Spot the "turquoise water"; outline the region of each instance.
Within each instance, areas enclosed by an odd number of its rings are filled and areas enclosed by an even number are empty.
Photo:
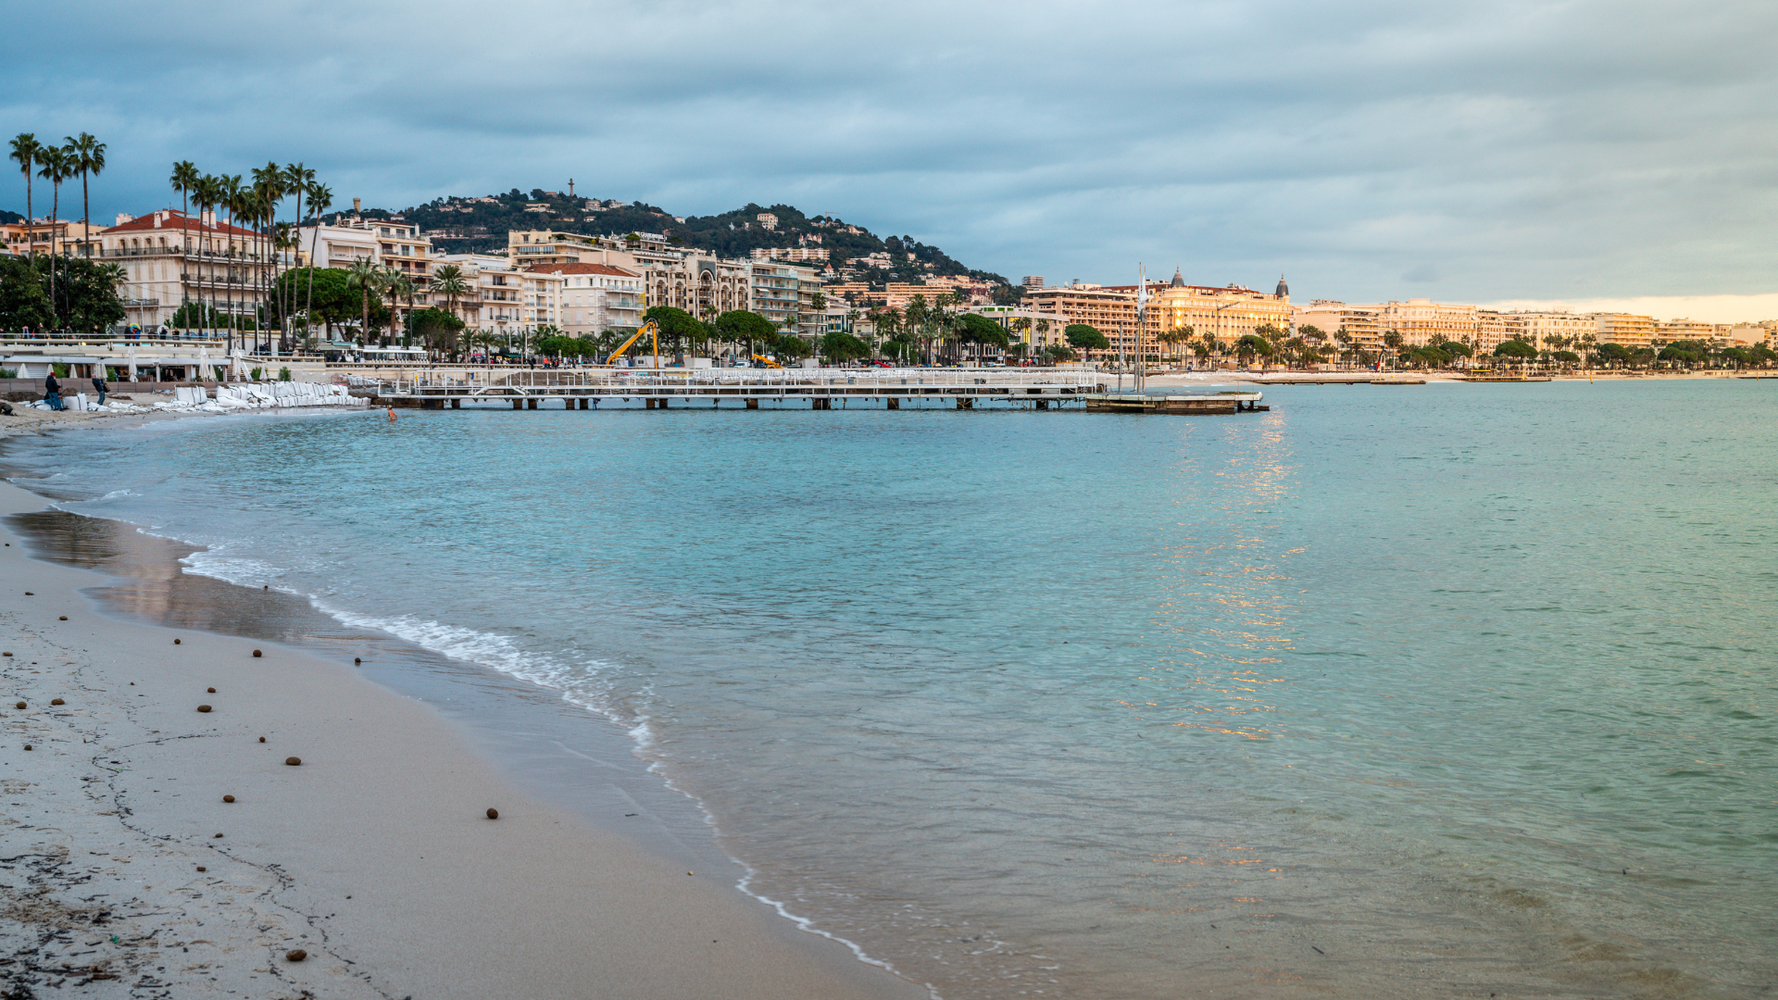
[[[950,998],[1348,995],[1758,996],[1778,983],[1778,647],[1769,628],[1778,604],[1778,451],[1768,443],[1778,404],[1770,381],[1268,388],[1271,413],[1209,418],[936,411],[458,411],[314,418],[223,417],[9,442],[6,457],[82,513],[125,519],[206,547],[190,570],[309,595],[328,613],[542,685],[634,729],[642,753],[708,810],[727,850],[751,867],[747,887]]]

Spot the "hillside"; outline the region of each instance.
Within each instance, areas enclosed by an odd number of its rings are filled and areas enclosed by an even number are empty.
[[[422,226],[440,247],[450,252],[491,252],[505,249],[509,229],[551,229],[595,235],[620,235],[631,232],[657,233],[683,244],[731,258],[747,258],[755,248],[821,248],[829,251],[829,280],[857,280],[879,284],[889,281],[919,281],[929,275],[965,275],[1004,284],[1003,276],[966,267],[940,250],[906,236],[880,238],[867,230],[828,216],[809,217],[791,205],[774,205],[766,209],[754,204],[716,215],[679,217],[645,203],[582,198],[535,189],[527,195],[515,188],[507,193],[480,197],[450,196],[397,212],[366,208],[365,217],[401,218]],[[777,217],[771,228],[759,218],[761,213]]]

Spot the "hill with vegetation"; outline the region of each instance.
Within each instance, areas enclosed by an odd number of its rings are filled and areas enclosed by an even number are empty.
[[[397,218],[420,225],[444,252],[498,252],[506,249],[508,231],[549,229],[593,235],[658,234],[675,244],[708,251],[725,258],[747,258],[756,249],[808,247],[829,250],[830,280],[919,282],[928,276],[967,276],[1005,285],[1005,277],[965,266],[940,250],[905,235],[882,237],[832,216],[808,216],[791,205],[760,206],[753,204],[715,215],[678,217],[646,203],[583,198],[534,188],[528,195],[515,188],[507,193],[478,197],[450,196],[398,211],[367,209],[361,214],[370,218]],[[758,218],[763,214],[775,217],[775,222]]]

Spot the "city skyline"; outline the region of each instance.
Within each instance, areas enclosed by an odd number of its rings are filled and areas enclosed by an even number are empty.
[[[1281,3],[1188,6],[1132,18],[1119,7],[1070,5],[841,11],[798,4],[681,4],[637,13],[538,3],[511,19],[486,20],[470,5],[225,9],[195,4],[147,10],[91,1],[9,14],[35,46],[23,56],[5,108],[9,127],[51,139],[88,130],[110,143],[111,166],[92,186],[94,219],[167,206],[166,167],[178,158],[231,173],[268,160],[307,162],[341,195],[388,207],[578,178],[587,196],[644,200],[687,215],[782,201],[888,233],[909,233],[987,271],[1121,283],[1139,259],[1207,283],[1265,284],[1287,273],[1300,299],[1584,302],[1685,296],[1696,319],[1762,317],[1769,308],[1711,316],[1733,296],[1772,296],[1774,252],[1762,233],[1778,202],[1762,180],[1769,171],[1778,78],[1759,50],[1778,13],[1752,4],[1470,5],[1454,12],[1380,2],[1325,9]],[[0,204],[24,210],[16,182]]]

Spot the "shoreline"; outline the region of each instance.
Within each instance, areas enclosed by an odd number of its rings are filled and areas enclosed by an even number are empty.
[[[116,979],[185,995],[301,988],[320,996],[606,995],[915,997],[929,992],[861,961],[845,943],[802,931],[770,906],[743,895],[707,827],[657,822],[649,849],[539,795],[538,783],[500,772],[489,731],[473,732],[426,700],[386,688],[344,664],[303,649],[205,631],[119,621],[98,611],[87,595],[119,580],[32,557],[9,516],[42,511],[50,501],[13,484],[0,484],[0,514],[6,515],[5,577],[23,584],[0,595],[0,615],[13,625],[0,671],[27,710],[8,710],[8,737],[0,751],[12,843],[34,861],[26,884],[0,878],[0,892],[15,920],[4,982],[35,987]],[[609,802],[635,798],[604,774],[613,761],[579,761]],[[310,951],[304,963],[282,957],[297,946]],[[706,860],[688,879],[686,853]],[[299,768],[280,764],[287,753],[303,758]],[[524,929],[522,939],[502,939],[505,928]]]

